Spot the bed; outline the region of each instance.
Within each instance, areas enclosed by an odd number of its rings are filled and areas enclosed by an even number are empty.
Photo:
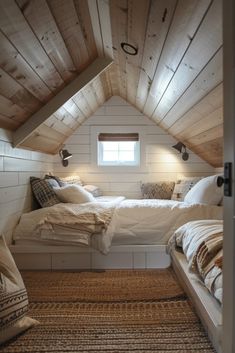
[[[33,193],[42,208],[22,215],[13,235],[14,243],[11,249],[20,268],[49,268],[54,269],[75,268],[141,268],[168,267],[170,263],[170,257],[166,250],[166,245],[170,237],[177,228],[191,220],[210,219],[222,219],[222,207],[218,205],[222,197],[222,191],[216,184],[217,176],[213,176],[201,179],[184,180],[183,184],[188,187],[187,191],[178,183],[173,192],[172,185],[165,183],[158,184],[156,188],[168,198],[172,192],[173,199],[146,199],[132,200],[121,197],[95,197],[85,189],[82,185],[65,183],[55,176],[48,176],[44,179],[30,178]],[[147,198],[149,189],[142,185]]]
[[[222,210],[220,206],[197,204],[190,204],[180,201],[151,199],[143,200],[128,200],[123,197],[115,197],[108,200],[100,199],[93,202],[77,205],[78,204],[61,203],[50,207],[44,208],[22,215],[13,235],[15,244],[10,247],[20,268],[42,268],[51,268],[55,269],[64,268],[110,268],[129,268],[168,267],[170,263],[170,258],[166,251],[166,245],[170,237],[179,226],[191,220],[205,218],[222,219]],[[35,262],[37,252],[39,256]]]
[[[223,236],[223,220],[211,220],[200,220],[188,222],[179,228],[173,235],[169,241],[168,246],[168,250],[171,254],[173,266],[183,285],[194,303],[199,315],[207,330],[211,340],[216,348],[217,352],[222,352],[221,347],[222,321],[222,314],[221,310],[222,298],[222,282]]]

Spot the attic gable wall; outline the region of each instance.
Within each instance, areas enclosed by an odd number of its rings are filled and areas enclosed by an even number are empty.
[[[79,174],[86,184],[98,185],[108,195],[122,195],[132,198],[140,198],[140,182],[171,180],[176,180],[180,175],[191,176],[199,175],[206,176],[214,173],[214,168],[205,162],[196,155],[190,151],[190,156],[187,162],[182,161],[181,157],[172,147],[176,140],[160,128],[153,122],[120,97],[114,96],[107,101],[89,118],[65,141],[66,147],[73,155],[69,162],[69,166],[65,168],[61,164],[59,156],[55,156],[54,174],[63,176],[67,176],[75,174]],[[94,143],[92,143],[92,132],[93,128],[99,126],[101,132],[103,127],[112,126],[121,126],[125,132],[125,126],[132,126],[134,131],[137,126],[141,131],[146,133],[145,141],[146,145],[145,153],[146,161],[146,165],[141,166],[140,170],[125,167],[125,169],[117,167],[97,167],[93,161],[92,150]]]
[[[222,33],[222,0],[159,0],[155,1],[109,0],[61,0],[39,1],[13,0],[0,2],[0,127],[15,131],[16,136],[15,143],[19,143],[26,148],[48,153],[57,153],[65,139],[75,131],[82,121],[91,116],[104,101],[113,95],[118,95],[125,99],[177,139],[182,141],[203,159],[216,168],[223,165],[223,134],[222,89],[223,72],[222,67],[223,48]],[[97,57],[102,58],[113,58],[113,65],[99,75],[80,92],[66,102],[62,100],[55,110],[46,110],[48,114],[42,116],[45,105],[50,104],[57,95],[61,93],[90,66]],[[128,43],[136,48],[136,55],[130,55],[122,49],[121,43]],[[33,132],[35,115],[40,123],[43,117],[43,123]],[[25,129],[24,124],[33,129]]]
[[[191,176],[200,175],[205,176],[215,172],[213,168],[191,152],[188,162],[183,162],[177,152],[170,147],[175,143],[174,139],[124,100],[116,96],[110,99],[97,110],[95,114],[84,122],[66,141],[66,147],[73,155],[67,168],[62,167],[58,154],[54,157],[47,154],[17,148],[13,149],[11,144],[12,140],[12,135],[8,130],[0,129],[0,233],[4,234],[10,244],[12,237],[12,231],[22,212],[31,211],[32,197],[29,182],[29,176],[43,177],[45,173],[51,172],[63,176],[79,174],[85,182],[100,186],[105,194],[116,195],[123,195],[127,197],[136,198],[140,197],[140,182],[167,180],[176,180],[179,175]],[[112,168],[106,171],[96,167],[92,164],[91,141],[91,132],[93,127],[101,127],[109,125],[113,126],[118,125],[123,127],[124,131],[126,126],[137,127],[142,131],[146,131],[146,164],[140,171],[134,172],[131,168],[123,170]]]

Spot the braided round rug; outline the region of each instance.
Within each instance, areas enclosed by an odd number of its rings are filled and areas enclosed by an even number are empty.
[[[41,353],[100,352],[104,353],[119,352],[147,353],[158,352],[171,353],[198,352],[213,353],[214,351],[203,328],[190,303],[176,279],[172,269],[162,270],[114,270],[91,272],[23,272],[23,276],[30,300],[30,316],[40,321],[39,325],[34,327],[23,334],[3,345],[0,351],[6,353]]]

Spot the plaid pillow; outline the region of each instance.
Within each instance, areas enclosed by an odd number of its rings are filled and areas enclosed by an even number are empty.
[[[60,203],[60,202],[57,196],[49,182],[46,180],[34,177],[30,177],[30,180],[32,191],[36,199],[42,208],[43,207],[49,207],[54,205]]]
[[[52,175],[50,175],[46,174],[45,177],[46,180],[52,185],[52,181],[55,181],[57,184],[57,186],[55,185],[52,186],[58,187],[62,187],[66,185],[65,184],[59,177]]]
[[[173,182],[160,182],[152,183],[154,182],[150,182],[146,183],[142,183],[141,186],[141,190],[142,198],[145,199],[171,199],[171,197],[174,187],[175,183]]]

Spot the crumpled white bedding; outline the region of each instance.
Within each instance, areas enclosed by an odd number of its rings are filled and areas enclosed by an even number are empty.
[[[170,237],[177,228],[191,220],[206,219],[222,219],[222,207],[199,204],[191,204],[170,200],[147,199],[137,200],[126,199],[119,204],[116,208],[106,234],[111,239],[113,244],[118,243],[123,243],[136,244],[136,239],[138,239],[138,244],[167,244]]]
[[[105,233],[93,235],[92,240],[90,245],[104,253],[108,253],[111,244],[133,244],[137,245],[146,244],[167,244],[167,241],[177,228],[188,221],[202,218],[207,219],[222,219],[222,208],[218,206],[212,206],[199,204],[197,205],[192,205],[181,202],[169,200],[146,199],[142,200],[123,200],[123,198],[116,201],[115,208],[111,221]],[[41,214],[49,211],[48,208],[31,212],[28,216],[22,216],[19,224],[14,234],[14,240],[24,239],[26,240],[39,239],[42,237],[35,232],[36,227],[40,220]],[[71,241],[69,238],[69,229],[67,229],[66,234],[53,232],[50,239],[55,239],[63,241],[65,245],[70,245]],[[73,227],[73,234],[70,236],[74,237],[76,232],[76,227]],[[47,241],[50,236],[47,234]]]

